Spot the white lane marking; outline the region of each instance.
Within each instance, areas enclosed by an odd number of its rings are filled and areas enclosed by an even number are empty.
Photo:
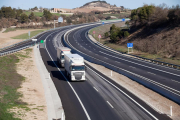
[[[180,76],[180,75],[179,75],[165,71],[158,69],[154,68],[144,65],[134,62],[127,60],[126,60],[122,58],[116,57],[103,52],[99,51],[100,52],[104,54],[108,55],[115,58],[120,59],[124,61],[125,61],[135,64],[145,67],[159,71],[173,75],[178,76]]]
[[[130,66],[128,67],[135,68],[137,67]]]
[[[108,100],[107,103],[113,108],[114,108],[110,103]]]
[[[98,92],[98,91],[94,86],[93,88]]]
[[[124,69],[113,65],[105,62],[101,60],[98,59],[96,59],[102,62],[112,66],[119,69],[131,74],[140,78],[153,84],[160,87],[161,88],[166,90],[178,96],[180,96],[180,95],[174,92],[175,91],[179,93],[180,93],[180,91],[177,90],[173,88],[167,86],[163,84],[159,83],[155,81],[142,76],[137,74]],[[90,56],[86,54],[78,50],[71,45],[68,40],[68,36],[67,39],[67,41],[70,46],[83,54],[87,55],[88,56]],[[65,35],[70,31],[71,31],[73,30],[69,30],[68,32],[66,32],[64,36],[67,36]],[[95,58],[91,56],[89,57],[91,57],[95,59],[97,58]]]
[[[96,50],[95,48],[94,50]]]
[[[98,59],[96,59],[102,62],[110,65],[122,70],[126,72],[131,73],[131,74],[141,78],[145,80],[154,84],[156,83],[156,85],[162,88],[167,90],[168,89],[161,87],[163,86],[167,87],[170,89],[176,90],[174,89],[169,87],[154,81],[144,77],[131,72],[124,69],[118,67],[105,62],[101,60]],[[158,119],[143,107],[138,103],[135,101],[136,105],[137,104],[144,110],[154,118],[157,120],[158,120]],[[71,45],[68,40],[68,36],[67,38],[67,42],[71,47],[75,49],[81,53],[86,55],[88,56],[90,56],[78,50]],[[66,36],[66,35],[69,36],[67,34],[73,30],[70,30],[68,31],[63,35]],[[167,91],[169,91],[177,95],[177,94],[169,90]],[[89,57],[91,57],[95,59],[97,58],[95,58],[91,56]],[[163,85],[161,86],[159,85]]]
[[[109,59],[105,57],[103,57],[106,59]]]
[[[150,72],[146,72],[153,75],[155,75],[157,74]]]
[[[157,118],[146,109],[137,102],[135,102],[137,101],[132,98],[127,94],[119,88],[109,81],[103,77],[101,76],[93,70],[87,66],[85,67],[87,67],[97,75],[103,79],[107,82],[118,90],[130,99],[136,104],[150,115],[155,119],[158,120],[158,118]]]
[[[122,62],[114,61],[117,63],[121,63]]]
[[[176,82],[180,84],[180,82],[179,82],[175,80],[171,79],[171,81]]]
[[[86,45],[87,45],[87,44],[86,43]]]
[[[48,54],[56,67],[63,76],[69,85],[76,96],[82,107],[88,119],[88,120],[92,120],[91,119],[88,113],[81,100],[75,90],[72,86],[68,80],[64,75],[60,69],[59,69],[54,61],[51,56],[49,52],[46,47],[46,43],[45,46],[45,47]],[[49,36],[48,34],[47,38]]]

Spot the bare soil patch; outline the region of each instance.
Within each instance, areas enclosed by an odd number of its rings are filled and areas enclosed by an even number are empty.
[[[28,57],[22,57],[22,55],[20,55],[17,57],[21,60],[20,61],[17,65],[17,73],[25,77],[25,81],[21,84],[21,88],[18,89],[18,93],[19,91],[23,96],[22,98],[21,96],[21,101],[27,103],[27,109],[15,108],[12,111],[16,113],[16,117],[20,118],[23,120],[30,120],[34,119],[41,120],[46,120],[47,118],[47,110],[45,97],[44,92],[44,90],[39,72],[36,66],[35,61],[34,53],[32,48],[21,51],[20,53],[25,55],[28,51],[29,53]]]
[[[13,39],[10,37],[16,37],[14,36],[20,35],[26,33],[28,33],[30,31],[41,30],[39,29],[27,29],[25,30],[20,30],[12,31],[5,33],[1,33],[0,31],[0,48],[1,48],[14,44],[24,40],[25,39]]]

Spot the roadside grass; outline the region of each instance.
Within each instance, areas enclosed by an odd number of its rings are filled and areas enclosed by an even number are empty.
[[[35,16],[43,17],[41,16],[43,16],[43,12],[33,12]],[[26,12],[28,11],[24,12],[28,17],[31,13],[32,12]]]
[[[8,28],[2,33],[6,33],[12,31],[16,31],[18,29],[14,28]]]
[[[120,52],[127,53],[128,51],[128,49],[126,45],[122,45],[109,42],[110,40],[109,36],[108,38],[104,38],[104,34],[105,32],[109,32],[110,30],[110,26],[111,28],[112,24],[110,25],[106,25],[97,27],[90,30],[89,32],[98,42],[99,40],[98,35],[101,34],[102,38],[100,39],[100,43],[101,43],[115,50]],[[151,54],[139,51],[135,49],[133,49],[133,53],[130,53],[130,54],[146,58],[151,59],[153,59],[159,61],[173,64],[178,65],[180,65],[180,60],[175,59],[171,58],[165,58],[162,56],[155,54]],[[122,29],[127,29],[127,27],[121,27],[119,26],[123,26],[120,24],[114,24]],[[95,33],[95,38],[93,32],[94,30],[96,34]]]
[[[13,39],[29,39],[29,37],[28,33],[25,33],[14,37],[11,38]],[[44,31],[46,30],[37,30],[35,31],[31,31],[30,36],[30,38]]]
[[[0,58],[0,120],[21,120],[15,116],[21,116],[24,114],[12,112],[14,108],[20,108],[26,111],[30,111],[30,108],[27,107],[27,103],[22,102],[20,99],[22,96],[22,94],[21,93],[17,91],[21,84],[25,79],[26,78],[17,73],[16,68],[16,64],[19,63],[22,56],[27,58],[28,56],[29,58],[29,54],[32,50],[33,49],[29,49],[25,50],[25,54],[21,52],[1,57]],[[18,57],[19,55],[19,59]]]

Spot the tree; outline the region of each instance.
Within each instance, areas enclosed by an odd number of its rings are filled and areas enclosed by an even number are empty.
[[[116,30],[116,27],[114,23],[110,28],[110,33]]]
[[[23,13],[22,9],[18,9],[17,11],[16,9],[16,19],[18,19],[21,15]]]
[[[129,32],[127,31],[124,32],[124,37],[128,37],[129,36]]]
[[[2,7],[1,9],[2,15],[3,17],[8,18],[14,18],[15,16],[15,11],[10,7]]]
[[[109,37],[109,33],[107,32],[105,32],[104,35],[106,38]]]
[[[27,15],[23,13],[22,15],[21,13],[20,20],[21,23],[26,23],[28,20],[28,16]]]
[[[71,17],[70,19],[69,17],[65,20],[67,20],[67,23],[72,23]]]
[[[30,15],[29,14],[29,19],[32,20],[36,19],[35,18],[34,13],[32,11]]]
[[[116,42],[117,40],[117,35],[118,35],[116,31],[115,31],[111,33],[110,38],[112,41],[112,42]]]
[[[49,20],[47,21],[51,20],[52,14],[49,12],[51,11],[45,10],[43,12],[43,16],[47,19],[45,20]]]

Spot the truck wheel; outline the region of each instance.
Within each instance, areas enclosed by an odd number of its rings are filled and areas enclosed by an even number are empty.
[[[58,59],[57,60],[57,65],[59,66],[60,65]]]
[[[71,78],[69,73],[68,76],[69,81],[71,81]]]
[[[65,69],[65,75],[67,75],[67,71]]]

